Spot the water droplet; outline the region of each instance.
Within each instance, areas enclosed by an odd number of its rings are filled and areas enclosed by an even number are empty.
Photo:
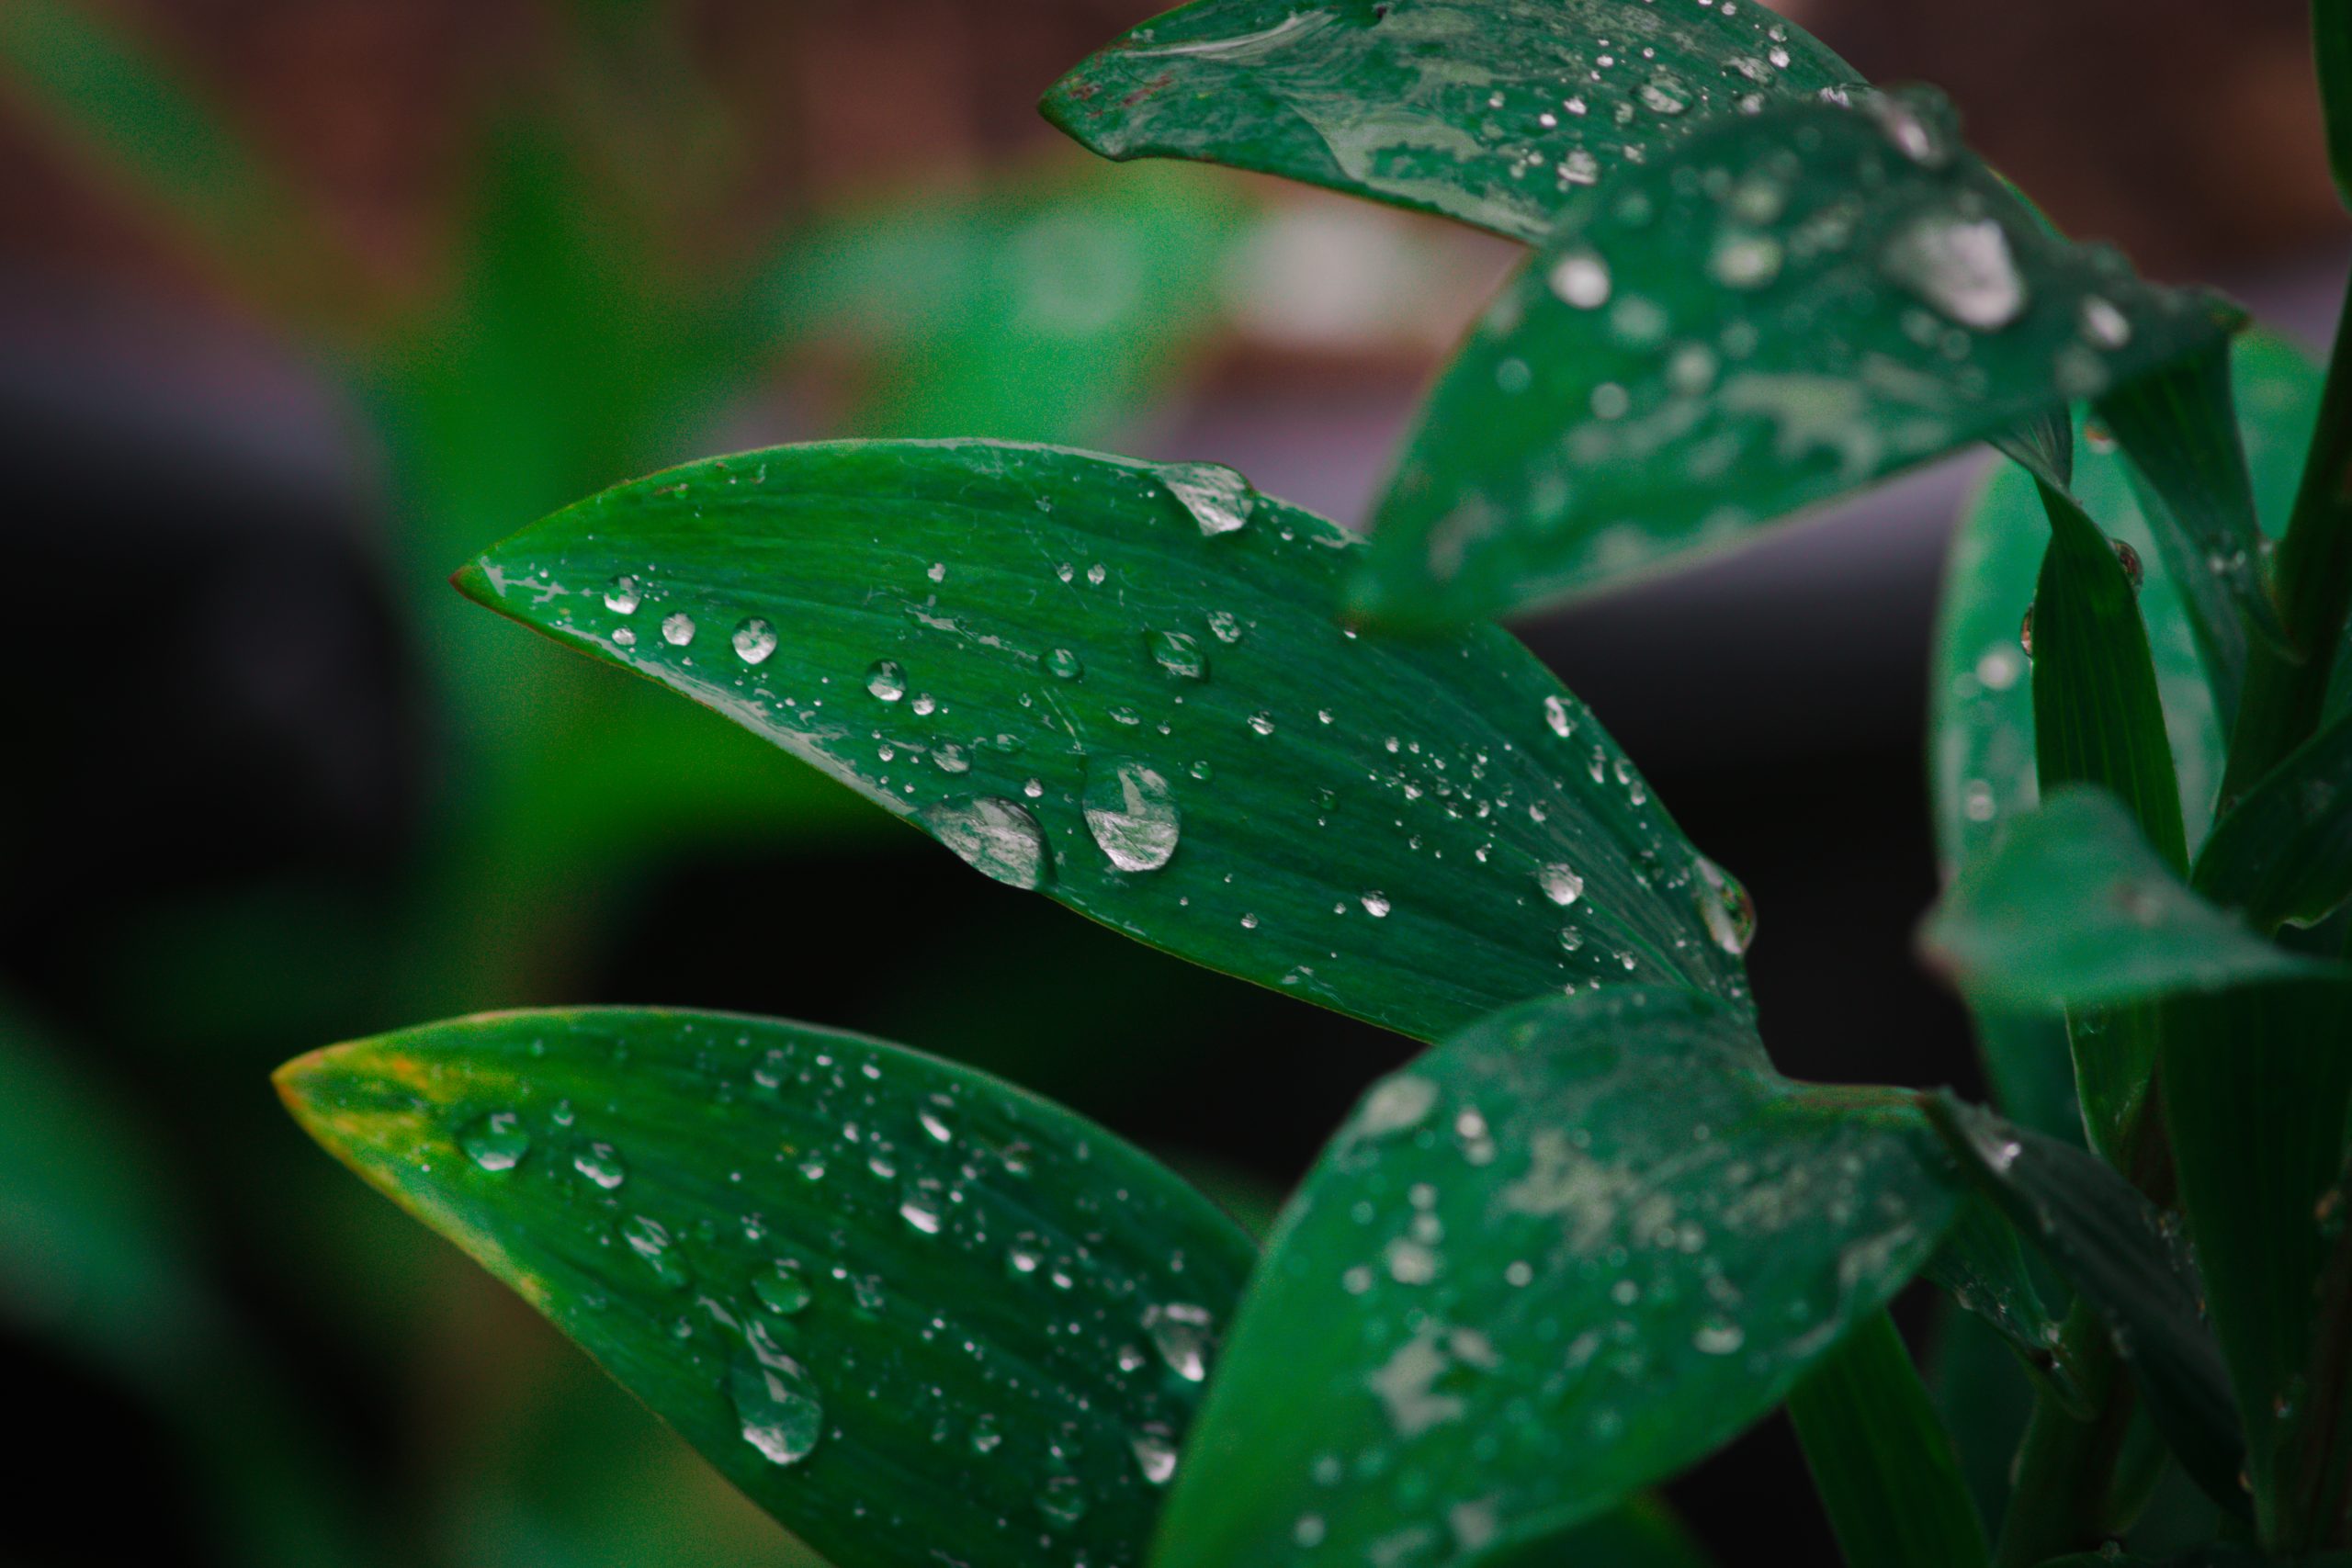
[[[1177,849],[1181,831],[1180,814],[1171,787],[1162,773],[1139,761],[1122,761],[1102,771],[1089,767],[1083,796],[1083,814],[1091,834],[1108,859],[1121,871],[1135,873],[1153,871],[1166,865]]]
[[[1206,536],[1216,536],[1239,530],[1249,522],[1257,501],[1256,492],[1240,472],[1214,462],[1163,465],[1159,471],[1162,481]]]
[[[969,1441],[974,1454],[984,1456],[995,1450],[1002,1442],[1001,1433],[994,1417],[985,1413],[976,1418],[971,1428]]]
[[[1245,631],[1238,617],[1229,611],[1210,611],[1204,618],[1212,633],[1220,642],[1231,645],[1240,641]]]
[[[1725,229],[1716,239],[1708,260],[1708,272],[1718,282],[1734,288],[1747,289],[1759,288],[1772,282],[1781,273],[1784,254],[1779,241],[1767,234],[1742,229]]]
[[[903,670],[894,660],[876,660],[866,671],[865,687],[870,694],[883,702],[897,702],[904,696],[908,688]]]
[[[736,653],[744,663],[755,666],[766,660],[776,649],[778,639],[772,625],[763,618],[751,617],[741,622],[732,632],[730,640]]]
[[[1212,1315],[1206,1309],[1192,1303],[1175,1303],[1148,1306],[1143,1316],[1142,1325],[1169,1369],[1187,1382],[1201,1382],[1205,1377]]]
[[[1010,801],[991,796],[938,803],[919,814],[925,828],[969,865],[998,881],[1029,891],[1040,887],[1051,877],[1052,863],[1042,829],[1027,811]]]
[[[1593,310],[1607,302],[1612,286],[1607,263],[1596,253],[1581,247],[1566,251],[1552,265],[1546,276],[1551,291],[1565,303],[1577,309]]]
[[[1050,1523],[1065,1529],[1076,1525],[1086,1514],[1088,1500],[1082,1485],[1076,1477],[1065,1474],[1048,1477],[1035,1499],[1037,1509]]]
[[[461,1149],[479,1168],[487,1172],[501,1173],[513,1169],[528,1152],[532,1143],[529,1134],[521,1127],[518,1114],[512,1111],[492,1112],[474,1122],[458,1139]]]
[[[2132,589],[2135,593],[2143,586],[2144,568],[2141,558],[2133,546],[2123,539],[2110,536],[2109,541],[2119,562],[2121,566]]]
[[[1391,910],[1391,902],[1385,895],[1376,890],[1363,893],[1360,901],[1366,913],[1376,919],[1385,918]]]
[[[1208,674],[1207,660],[1196,640],[1187,634],[1165,631],[1147,631],[1145,635],[1146,645],[1155,663],[1172,677],[1192,681],[1205,680]]]
[[[1566,702],[1561,695],[1555,694],[1544,697],[1543,706],[1546,726],[1557,736],[1565,739],[1571,734],[1575,727],[1574,719]]]
[[[2093,294],[2085,296],[2079,306],[2078,319],[2082,336],[2098,347],[2111,350],[2122,349],[2132,339],[2132,323],[2120,310],[2103,297]]]
[[[2029,660],[2033,658],[2033,632],[2034,612],[2032,607],[2029,605],[2021,620],[2018,639],[2020,649]]]
[[[807,1307],[812,1298],[812,1290],[795,1267],[780,1259],[774,1269],[755,1274],[751,1281],[752,1292],[765,1309],[782,1316],[795,1315]]]
[[[682,1289],[691,1282],[687,1272],[672,1252],[672,1239],[664,1227],[649,1216],[634,1214],[619,1226],[622,1238],[633,1252],[650,1267],[662,1284],[671,1289]]]
[[[641,591],[637,579],[628,575],[620,575],[612,580],[604,595],[604,602],[608,609],[622,615],[633,614],[641,603]]]
[[[1990,218],[1968,220],[1948,212],[1936,212],[1913,220],[1889,242],[1883,264],[1887,274],[1947,317],[1965,326],[1990,331],[2010,324],[2024,311],[2028,288],[2013,261],[2005,230]]]
[[[1566,863],[1555,863],[1540,867],[1537,874],[1539,885],[1548,899],[1557,906],[1567,907],[1577,902],[1584,891],[1584,878]]]
[[[1710,1317],[1702,1323],[1693,1335],[1693,1346],[1704,1355],[1727,1355],[1736,1352],[1745,1343],[1744,1330],[1738,1323],[1724,1317]]]
[[[971,764],[967,751],[958,743],[945,742],[937,746],[933,752],[933,762],[942,771],[954,775],[968,772]]]
[[[1711,938],[1725,952],[1735,956],[1743,955],[1751,944],[1757,926],[1753,901],[1745,888],[1718,865],[1702,856],[1694,863],[1695,890],[1702,920]]]
[[[591,1144],[574,1155],[572,1164],[578,1172],[600,1188],[608,1190],[618,1188],[626,1179],[627,1172],[612,1145],[600,1142]]]
[[[684,611],[673,613],[662,621],[661,628],[664,640],[673,647],[684,647],[691,643],[695,633],[695,625],[691,616]]]
[[[626,648],[636,645],[637,637],[635,632],[629,627],[624,626],[613,631],[612,639],[616,646]]]
[[[935,1179],[922,1178],[910,1180],[902,1189],[899,1213],[908,1224],[922,1235],[937,1235],[944,1224],[941,1185]]]
[[[1687,101],[1679,95],[1680,85],[1667,79],[1643,84],[1638,95],[1643,104],[1654,112],[1669,117],[1681,115],[1688,107]]]
[[[820,1441],[823,1416],[819,1390],[801,1367],[766,1344],[763,1326],[754,1322],[748,1333],[755,1347],[752,1357],[735,1359],[729,1365],[729,1386],[743,1438],[775,1465],[788,1466],[806,1459]]]
[[[1153,1486],[1165,1486],[1172,1477],[1177,1464],[1178,1451],[1169,1428],[1154,1424],[1143,1427],[1131,1435],[1131,1444],[1138,1466],[1146,1481]]]
[[[1066,648],[1057,648],[1047,652],[1042,662],[1048,675],[1059,681],[1073,681],[1082,677],[1084,671],[1082,661],[1075,652]]]
[[[1252,715],[1248,721],[1249,727],[1252,731],[1261,736],[1270,736],[1274,732],[1275,724],[1271,713],[1261,711]]]

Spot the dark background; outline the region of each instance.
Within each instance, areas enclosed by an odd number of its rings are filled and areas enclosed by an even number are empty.
[[[1234,463],[1266,491],[1355,521],[1422,382],[1514,253],[1442,225],[1206,168],[1094,166],[1034,117],[1039,89],[1149,6],[1114,0],[631,3],[628,0],[0,0],[0,618],[10,656],[0,721],[0,1382],[22,1444],[6,1474],[0,1563],[327,1562],[333,1519],[358,1520],[382,1561],[491,1567],[808,1561],[517,1302],[329,1164],[277,1111],[267,1070],[313,1044],[491,1005],[605,999],[745,1009],[866,1030],[981,1064],[1084,1109],[1262,1213],[1404,1041],[1170,961],[985,880],[773,751],[456,602],[439,578],[481,544],[601,485],[703,452],[835,434],[995,434]],[[1981,1088],[1960,1010],[1910,959],[1909,931],[1935,888],[1923,791],[1925,660],[1942,542],[1977,468],[1968,458],[1900,481],[1733,561],[1519,628],[1623,739],[1693,838],[1744,879],[1762,911],[1751,968],[1774,1055],[1797,1076]],[[1876,80],[1934,80],[1957,100],[1974,142],[2075,234],[2118,240],[2155,276],[2218,281],[2308,344],[2330,327],[2346,236],[2323,162],[2302,6],[2284,0],[1816,0],[1782,7]],[[1792,1445],[1772,1424],[1675,1488],[1692,1526],[1732,1564],[1829,1556]],[[694,915],[756,894],[774,918],[731,928]],[[94,1505],[91,1474],[132,1481]]]

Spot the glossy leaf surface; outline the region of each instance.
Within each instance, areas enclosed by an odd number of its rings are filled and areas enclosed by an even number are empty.
[[[1987,435],[2224,336],[2238,318],[2216,300],[2143,284],[2114,255],[2060,242],[1956,140],[1939,99],[1867,94],[1850,109],[1815,102],[1723,120],[1571,203],[1539,253],[1506,285],[1438,384],[1374,517],[1374,553],[1356,602],[1398,620],[1460,618],[1597,587],[1747,538],[1757,527]]]
[[[2239,800],[2216,827],[2196,866],[2196,884],[2206,896],[2267,930],[2285,921],[2315,924],[2352,897],[2352,714],[2343,714],[2287,759]]]
[[[2039,809],[2015,820],[1992,848],[1966,864],[1921,929],[1921,947],[1931,964],[1948,972],[1963,993],[1998,1006],[2047,1010],[2118,1004],[2184,990],[2213,989],[2244,980],[2323,972],[2320,963],[2271,943],[2233,918],[2204,902],[2171,874],[2114,799],[2102,791],[2076,785],[2059,792]]]
[[[1943,1095],[1926,1101],[1931,1117],[1980,1186],[2076,1290],[2104,1325],[2155,1427],[2185,1470],[2217,1503],[2242,1513],[2245,1500],[2238,1480],[2245,1451],[2222,1353],[2199,1314],[2199,1287],[2178,1238],[2131,1184],[2095,1156],[2009,1124]]]
[[[1041,104],[1047,119],[1104,157],[1172,156],[1225,164],[1459,219],[1515,239],[1540,240],[1571,194],[1657,153],[1713,117],[1857,81],[1856,73],[1817,41],[1760,6],[1664,7],[1636,0],[1346,0],[1306,9],[1281,0],[1200,0],[1134,28],[1057,82]]]
[[[1960,1190],[1940,1149],[1907,1100],[1793,1085],[1775,1075],[1739,1014],[1692,991],[1621,987],[1530,1004],[1482,1021],[1372,1089],[1287,1210],[1234,1328],[1161,1528],[1159,1568],[1354,1561],[1383,1552],[1433,1568],[1554,1533],[1689,1463],[1766,1413],[1849,1328],[1873,1315],[1932,1253],[1956,1209]]]
[[[1337,625],[1338,591],[1358,549],[1340,528],[1248,489],[1233,472],[1204,464],[1160,467],[1045,447],[953,443],[849,443],[783,448],[692,465],[607,491],[506,539],[459,575],[467,592],[559,640],[647,675],[759,732],[927,830],[988,875],[1047,895],[1152,945],[1405,1032],[1432,1038],[1494,1007],[1576,983],[1669,981],[1739,997],[1750,912],[1738,886],[1699,857],[1598,722],[1522,648],[1491,626],[1430,643],[1394,643]]]
[[[942,1551],[969,1563],[1028,1564],[1046,1555],[1135,1561],[1253,1250],[1245,1235],[1170,1172],[1096,1126],[981,1075],[876,1042],[769,1021],[684,1012],[584,1010],[488,1015],[419,1028],[314,1054],[281,1070],[280,1088],[305,1128],[363,1176],[525,1295],[763,1507],[843,1568],[934,1562]]]
[[[2242,986],[2214,995],[2177,998],[2164,1008],[2163,1098],[2185,1213],[2204,1279],[2206,1310],[2227,1359],[2248,1441],[2248,1470],[2264,1540],[2298,1549],[2319,1543],[2328,1525],[2304,1517],[2291,1474],[2281,1475],[2283,1453],[2306,1424],[2336,1418],[2334,1392],[2313,1389],[2310,1373],[2324,1264],[2341,1230],[2347,1100],[2352,1098],[2352,979]]]
[[[2061,1323],[2046,1307],[2028,1269],[2013,1224],[1988,1198],[1972,1192],[1944,1242],[1923,1273],[1951,1294],[1956,1305],[1984,1320],[2064,1405],[2080,1412],[2085,1399],[2061,1337]]]
[[[2125,452],[2171,580],[2183,590],[2183,602],[2225,725],[2235,715],[2245,675],[2248,637],[2260,637],[2283,647],[2287,636],[2267,579],[2263,538],[2233,400],[2228,345],[2217,342],[2120,387],[2098,403],[2098,413]]]
[[[1962,1479],[1957,1455],[1891,1318],[1881,1314],[1866,1322],[1826,1355],[1790,1393],[1789,1414],[1805,1450],[1807,1463],[1847,1563],[1886,1568],[1982,1568],[1988,1559],[1983,1524]]]

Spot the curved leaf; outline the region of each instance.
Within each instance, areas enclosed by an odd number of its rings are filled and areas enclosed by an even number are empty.
[[[2113,253],[2075,247],[2047,232],[2009,190],[1957,142],[1939,99],[1866,94],[1851,110],[1828,103],[1788,105],[1715,123],[1569,206],[1540,252],[1505,287],[1440,381],[1376,513],[1374,555],[1356,602],[1400,620],[1462,617],[1594,587],[1747,538],[1759,525],[2023,422],[2225,335],[2240,318],[2215,299],[2144,284]]]
[[[1514,239],[1540,240],[1572,193],[1657,153],[1713,117],[1857,81],[1856,73],[1817,41],[1761,6],[1655,6],[1637,0],[1352,0],[1306,10],[1283,0],[1199,0],[1132,28],[1057,82],[1040,104],[1046,118],[1089,149],[1114,160],[1162,155],[1225,164],[1463,220]]]
[[[1933,1252],[1959,1201],[1954,1176],[1908,1100],[1791,1084],[1776,1076],[1742,1017],[1696,992],[1623,987],[1530,1004],[1481,1021],[1372,1089],[1286,1211],[1236,1324],[1160,1529],[1157,1568],[1393,1559],[1437,1568],[1567,1527],[1703,1454],[1770,1410],[1808,1367],[1883,1304]]]
[[[2147,845],[2132,818],[2109,794],[2088,786],[2068,786],[2038,809],[2013,821],[1993,847],[1966,864],[1921,927],[1922,953],[1968,997],[1999,1008],[2041,1010],[2104,1007],[2188,990],[2209,990],[2252,979],[2327,972],[2324,964],[2271,943],[2237,920],[2197,897]]]
[[[2061,1404],[2076,1416],[2088,1415],[2087,1402],[2058,1319],[2048,1311],[2026,1265],[2014,1227],[1988,1199],[1972,1193],[1942,1245],[1922,1272],[1950,1293],[1958,1306],[1984,1321]]]
[[[1667,981],[1742,997],[1747,896],[1692,849],[1597,721],[1525,650],[1495,627],[1412,646],[1357,636],[1333,620],[1354,543],[1336,525],[1248,490],[1236,473],[1206,465],[1155,466],[1052,448],[974,442],[809,445],[695,464],[605,492],[506,539],[458,575],[468,593],[562,642],[643,673],[755,730],[929,831],[989,875],[1038,890],[1153,946],[1429,1038],[1497,1006],[1576,984]]]
[[[2068,1280],[2103,1324],[2152,1420],[2185,1470],[2215,1502],[2242,1516],[2246,1500],[2238,1480],[2245,1452],[2222,1354],[2200,1315],[2199,1285],[2175,1231],[2122,1177],[2093,1156],[1940,1095],[1925,1099],[1928,1113],[1977,1184]]]
[[[2195,867],[2197,886],[2208,897],[2267,930],[2288,921],[2307,926],[2324,919],[2352,897],[2352,712],[2338,716],[2244,795],[2216,826]]]
[[[610,1009],[503,1013],[424,1026],[312,1054],[280,1070],[279,1087],[303,1126],[353,1168],[526,1296],[759,1504],[843,1568],[935,1562],[941,1551],[973,1564],[1033,1564],[1042,1551],[1123,1562],[1140,1551],[1227,1312],[1254,1258],[1249,1238],[1175,1175],[1098,1127],[982,1075],[861,1037],[729,1015]]]

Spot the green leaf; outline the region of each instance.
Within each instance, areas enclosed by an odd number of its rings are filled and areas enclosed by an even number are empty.
[[[1991,838],[2004,819],[2038,800],[2030,683],[2018,643],[2020,620],[2033,599],[2046,542],[2045,515],[2033,478],[2021,468],[2000,465],[1962,517],[1949,553],[1930,680],[1931,778],[1939,858],[1947,874]],[[2072,491],[2109,536],[2132,547],[2145,568],[2139,603],[2170,737],[2189,844],[2194,848],[2220,787],[2227,745],[2182,597],[2143,513],[2114,441],[2098,436],[2079,445]],[[2301,348],[2272,333],[2254,330],[2233,340],[2242,437],[2261,515],[2282,524],[2292,500],[2320,395],[2320,373]]]
[[[2305,1517],[2280,1460],[2316,1409],[2332,1419],[2331,1398],[2314,1398],[2308,1375],[2322,1269],[2331,1249],[2328,1219],[2345,1168],[2346,1108],[2352,1094],[2352,980],[2245,985],[2221,993],[2174,998],[2163,1010],[2162,1096],[2184,1209],[2205,1282],[2205,1306],[2226,1358],[2248,1440],[2247,1469],[2263,1540],[2298,1549],[2320,1543],[2332,1524]]]
[[[2352,12],[2339,0],[2312,0],[2312,10],[2314,57],[2325,120],[2329,158],[2340,199],[2352,208]]]
[[[2237,1481],[2245,1451],[2221,1352],[2200,1315],[2199,1286],[2176,1237],[2140,1193],[2099,1159],[1940,1095],[1924,1100],[1928,1115],[1973,1178],[2075,1289],[2101,1322],[2158,1430],[2186,1472],[2222,1506],[2243,1514],[2246,1498]]]
[[[2217,824],[2196,865],[2196,883],[2201,893],[2267,931],[2284,922],[2309,926],[2325,919],[2352,896],[2352,713],[2339,715],[2245,795]]]
[[[458,574],[468,593],[565,643],[643,673],[755,730],[929,831],[988,875],[1042,892],[1150,945],[1427,1038],[1498,1006],[1573,984],[1669,982],[1744,997],[1739,959],[1751,924],[1745,893],[1692,849],[1597,721],[1523,649],[1491,626],[1410,646],[1355,635],[1332,620],[1355,547],[1337,526],[1250,491],[1232,471],[1205,465],[1161,467],[1051,448],[959,442],[835,444],[784,448],[692,465],[607,491],[514,536]]]
[[[2045,1306],[2027,1268],[2015,1229],[2004,1214],[1982,1194],[1971,1193],[1946,1239],[1922,1272],[1951,1295],[1957,1306],[1984,1319],[2061,1404],[2078,1416],[2087,1414],[2086,1395],[2078,1380],[2058,1321]]]
[[[2086,783],[2109,791],[2129,809],[2145,839],[2167,864],[2185,874],[2188,863],[2184,821],[2165,723],[2131,568],[2071,495],[2043,481],[2039,486],[2052,528],[2030,624],[2039,788],[2045,798],[2063,784]]]
[[[1763,7],[1658,6],[1626,0],[1490,3],[1481,0],[1353,0],[1306,11],[1283,0],[1200,0],[1134,28],[1057,82],[1040,104],[1046,118],[1089,149],[1114,160],[1162,155],[1220,163],[1459,219],[1518,240],[1541,240],[1575,192],[1654,157],[1713,118],[1770,101],[1806,98],[1859,76],[1823,45]]]
[[[2045,806],[2013,821],[1993,847],[1966,864],[1921,927],[1922,953],[1966,995],[1993,1007],[2039,1010],[2109,1006],[2181,991],[2213,989],[2251,979],[2325,972],[2325,964],[2270,943],[2233,918],[2204,902],[2172,874],[2112,795],[2087,786],[2068,786],[2052,795]]]
[[[984,1076],[878,1042],[771,1021],[673,1011],[583,1010],[494,1014],[421,1027],[316,1053],[280,1070],[280,1089],[304,1127],[357,1172],[520,1292],[764,1508],[842,1568],[934,1562],[943,1551],[974,1564],[1032,1564],[1039,1552],[1129,1562],[1140,1551],[1221,1329],[1254,1256],[1246,1235],[1165,1168],[1096,1126]]]
[[[2178,585],[2224,728],[2235,717],[2245,680],[2249,634],[2284,647],[2288,637],[2267,578],[2267,556],[2233,398],[2231,360],[2226,343],[2214,342],[2120,386],[2098,401],[2098,414],[2124,450],[2172,582]]]
[[[1570,204],[1541,251],[1505,286],[1439,382],[1375,514],[1374,550],[1356,602],[1400,621],[1464,617],[1596,587],[1749,538],[1759,526],[2039,415],[2226,334],[2239,318],[2215,299],[2146,285],[2111,253],[2075,248],[2049,234],[2008,189],[1956,141],[1939,99],[1866,94],[1851,110],[1828,103],[1789,105],[1719,122]]]
[[[1804,1447],[1808,1465],[1847,1563],[1889,1568],[1982,1568],[1988,1559],[1984,1528],[1962,1479],[1951,1442],[1891,1320],[1882,1314],[1865,1322],[1826,1356],[1790,1393],[1789,1412]]]
[[[1960,1198],[1948,1164],[1906,1097],[1794,1085],[1775,1075],[1747,1023],[1724,1004],[1687,990],[1614,988],[1529,1004],[1483,1021],[1372,1089],[1292,1201],[1237,1320],[1160,1529],[1156,1568],[1350,1561],[1381,1551],[1436,1568],[1557,1532],[1691,1461],[1762,1416],[1853,1326],[1874,1315],[1933,1251]]]
[[[2104,1551],[2074,1554],[2046,1561],[2041,1568],[2352,1568],[2352,1553],[2332,1552],[2282,1558],[2267,1555],[2249,1546],[2216,1545],[2195,1550],[2183,1556],[2169,1559],[2118,1554]]]

